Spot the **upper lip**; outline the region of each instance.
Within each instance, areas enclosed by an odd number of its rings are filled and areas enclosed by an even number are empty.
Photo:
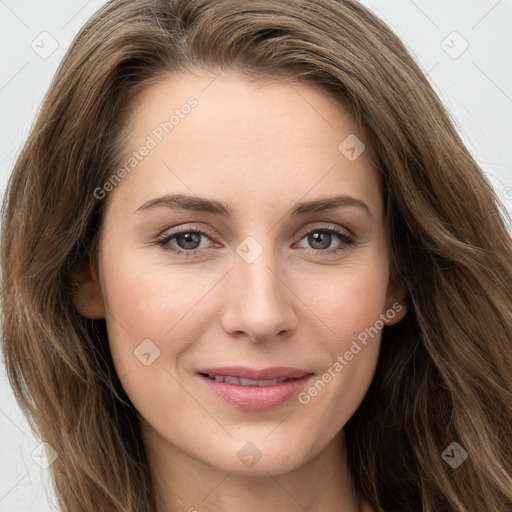
[[[259,369],[239,366],[228,366],[226,367],[207,368],[198,370],[198,373],[211,375],[212,376],[228,376],[241,378],[245,378],[253,380],[268,380],[280,378],[299,378],[313,373],[306,370],[290,367],[271,367]]]

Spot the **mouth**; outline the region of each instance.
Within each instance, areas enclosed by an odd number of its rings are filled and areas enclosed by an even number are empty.
[[[224,368],[204,369],[198,371],[197,375],[205,385],[207,390],[218,398],[239,409],[251,411],[261,411],[275,408],[283,405],[299,394],[313,376],[313,372],[289,367],[277,367],[262,369],[254,369],[243,367],[222,367]]]
[[[282,382],[285,382],[292,379],[286,377],[282,377],[274,379],[256,380],[240,377],[206,374],[200,374],[218,382],[226,382],[232,384],[244,386],[260,386],[262,387],[275,385]]]

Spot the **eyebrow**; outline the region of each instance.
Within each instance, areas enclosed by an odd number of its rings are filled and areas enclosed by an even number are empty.
[[[215,200],[200,197],[181,194],[173,194],[171,195],[166,195],[152,199],[146,202],[137,209],[134,213],[143,213],[157,207],[177,208],[190,211],[208,213],[225,217],[233,216],[233,212],[231,208],[223,203]],[[342,207],[357,207],[361,209],[371,218],[372,212],[366,203],[360,199],[347,195],[343,194],[335,196],[296,204],[291,212],[291,216],[300,216],[323,211],[331,210]]]

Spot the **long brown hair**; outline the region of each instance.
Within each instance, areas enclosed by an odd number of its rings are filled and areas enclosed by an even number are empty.
[[[505,223],[506,213],[482,172],[462,142],[439,99],[397,36],[371,12],[353,0],[114,0],[107,3],[79,32],[56,74],[36,122],[15,165],[4,200],[1,244],[3,349],[8,375],[21,407],[40,437],[59,453],[50,470],[62,511],[114,511],[149,512],[154,509],[150,476],[134,409],[122,388],[110,356],[104,320],[87,320],[73,307],[73,270],[78,263],[94,263],[105,201],[93,193],[119,169],[124,125],[131,99],[151,81],[171,72],[196,68],[238,71],[250,77],[266,76],[313,82],[346,105],[366,130],[377,170],[383,180],[392,254],[392,276],[406,283],[409,313],[398,325],[384,328],[376,374],[362,404],[345,427],[349,460],[359,491],[379,512],[502,511],[512,509],[512,240]],[[469,456],[457,469],[446,463],[441,453],[455,441]]]

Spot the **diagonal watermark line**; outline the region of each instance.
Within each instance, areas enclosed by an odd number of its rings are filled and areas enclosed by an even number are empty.
[[[203,92],[221,75],[221,73],[219,72],[205,87],[200,91]]]
[[[8,494],[10,494],[24,478],[28,476],[29,473],[27,471],[24,476],[17,481],[4,495],[0,498],[0,502],[4,499],[5,499]]]
[[[125,372],[122,376],[119,377],[119,381],[121,382],[132,370],[133,369],[129,369],[129,370]]]
[[[471,61],[474,66],[495,86],[512,104],[512,98],[488,75],[473,61]]]
[[[103,307],[105,315],[104,319],[107,320],[107,316],[111,318],[130,336],[134,338],[133,334],[126,329],[121,322],[117,320],[117,319],[111,312],[104,300],[103,302]],[[104,290],[101,290],[102,296],[104,297],[107,295],[102,291]],[[82,298],[77,299],[81,302],[83,302]]]
[[[165,367],[164,370],[175,382],[179,384],[184,391],[207,413],[229,436],[233,438],[233,436],[215,417],[207,410],[205,406],[198,401],[183,384],[176,379]]]
[[[185,186],[189,189],[191,193],[197,197],[200,197],[197,193],[193,191],[191,187],[179,176],[178,175],[169,165],[165,164],[164,165],[165,167],[174,174],[175,177]],[[222,219],[219,219],[220,221],[230,234],[232,234],[232,231]]]
[[[438,62],[432,66],[426,73],[425,71],[425,75],[428,76],[439,64],[439,62]]]
[[[235,267],[231,267],[222,277],[218,279],[216,283],[194,304],[188,311],[184,313],[180,319],[175,322],[175,324],[163,335],[164,339],[172,329],[187,315],[191,312],[200,301],[204,299],[204,297],[210,293],[212,289],[216,287],[219,282]]]
[[[267,438],[283,423],[294,411],[295,413],[295,409],[294,409],[291,411],[266,435],[265,438]]]
[[[285,488],[272,474],[267,471],[267,473],[283,490],[299,505],[302,509],[302,510],[306,511],[306,508]]]
[[[233,472],[229,472],[219,483],[219,484],[214,487],[205,497],[202,501],[203,502],[222,484],[232,473]]]
[[[110,316],[129,336],[134,338],[133,334],[126,329],[122,324],[122,323],[118,321],[110,311],[105,307],[105,318],[108,314],[109,318]]]
[[[473,29],[481,23],[501,2],[503,0],[498,0],[495,5],[484,14],[471,28],[472,29]]]
[[[107,317],[110,317],[114,322],[118,324],[121,329],[124,330],[127,335],[134,339],[135,339],[135,337],[129,330],[125,328],[123,324],[119,321],[117,319],[110,311],[109,308],[107,308],[106,304],[102,304],[105,312],[105,316],[104,318],[105,322],[107,321]],[[117,373],[117,370],[116,373],[120,383],[131,371],[131,369],[128,369],[122,376]],[[112,353],[111,356],[112,358]]]
[[[18,429],[28,440],[29,438],[29,436],[13,421],[12,420],[2,409],[0,409],[0,413],[1,413]]]
[[[73,21],[79,14],[92,0],[88,0],[70,19],[60,28],[63,29]]]
[[[440,28],[432,19],[432,18],[427,15],[414,1],[415,0],[409,0],[429,21],[438,29]]]
[[[164,166],[175,175],[175,177],[185,185],[190,191],[190,192],[196,196],[198,195],[191,189],[189,185],[185,183],[183,179],[179,176],[178,175],[170,166],[165,163],[164,162]]]
[[[303,305],[307,307],[313,314],[332,334],[336,334],[315,312],[289,287],[271,268],[267,266],[267,267],[282,284],[287,287],[289,291],[290,291],[294,294],[297,299],[301,301]]]
[[[323,180],[331,171],[336,165],[335,164],[331,166],[331,167],[324,175],[299,198],[299,201],[305,197],[313,188],[317,186],[319,182]],[[295,205],[291,205],[293,206],[283,215],[279,218],[276,222],[267,232],[270,232],[286,215],[293,207]]]
[[[27,62],[3,85],[0,88],[0,92],[11,82],[18,76],[29,63],[30,62]]]
[[[6,7],[27,29],[29,29],[29,27],[10,7],[2,0],[0,0],[0,3]]]
[[[322,119],[334,130],[336,130],[334,128],[328,120],[324,117],[318,111],[302,94],[290,83],[287,84],[306,102],[319,116]]]

